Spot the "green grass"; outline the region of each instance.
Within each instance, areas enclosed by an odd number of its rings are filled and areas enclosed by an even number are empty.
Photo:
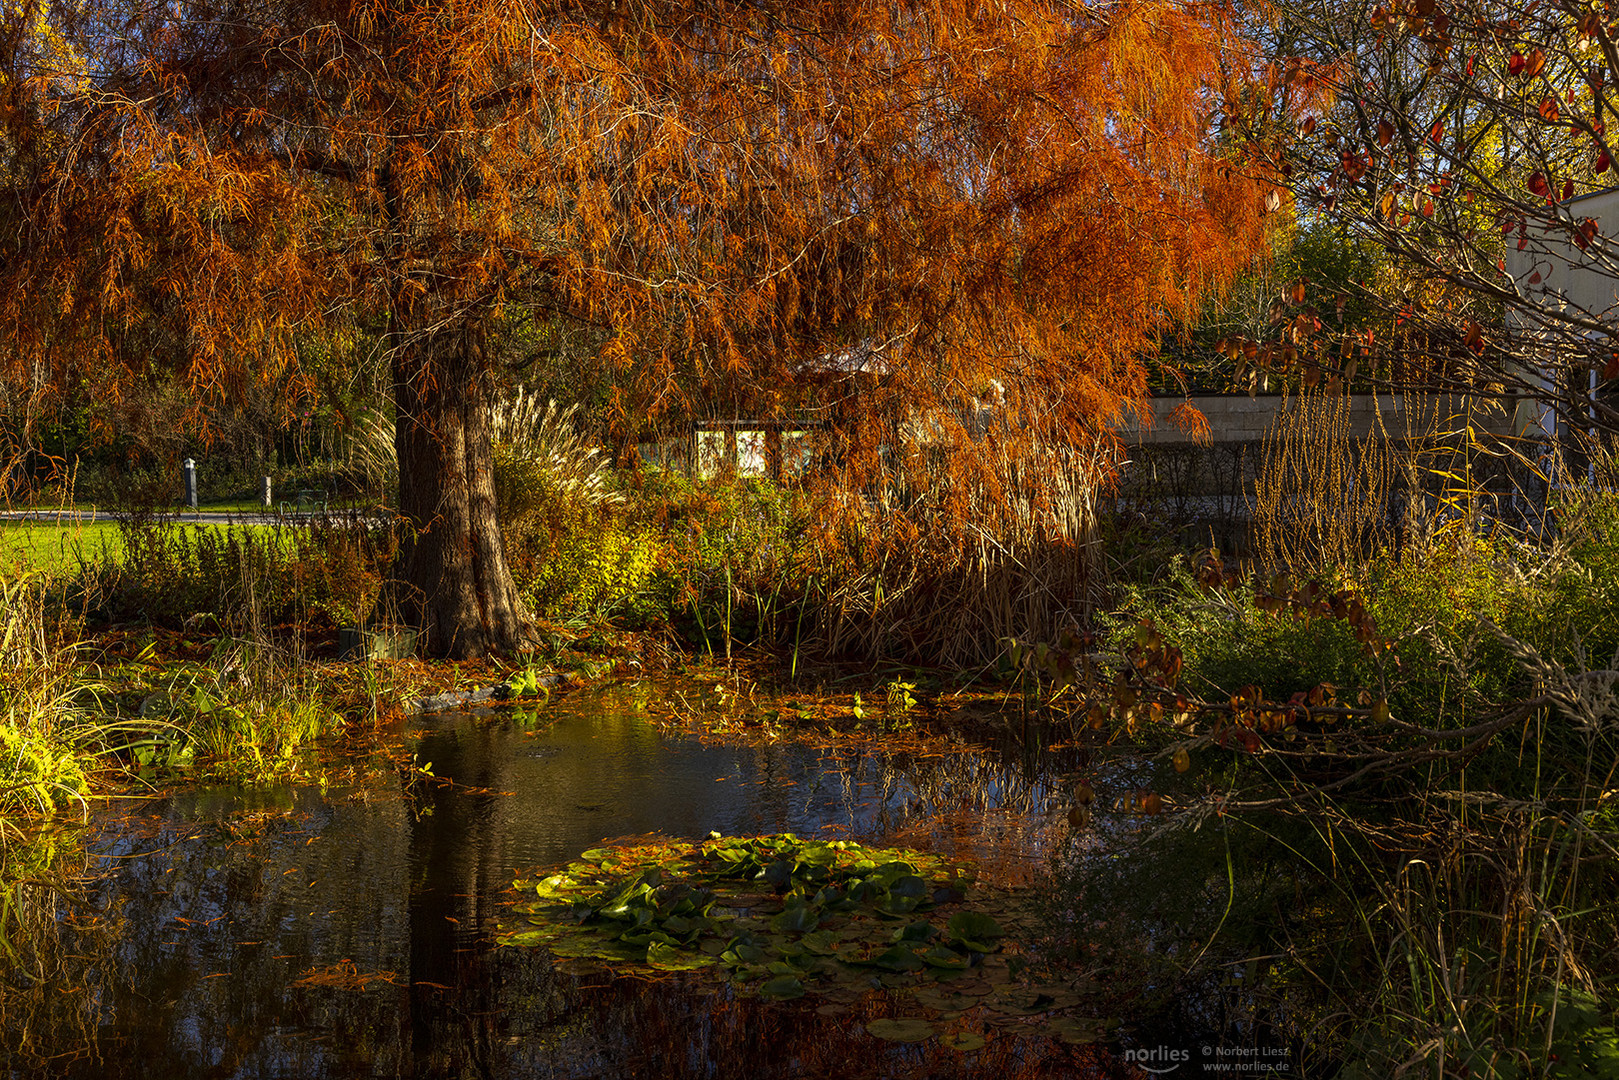
[[[81,564],[99,561],[109,556],[116,558],[123,553],[123,542],[116,523],[54,522],[9,522],[0,522],[0,573],[11,575],[30,571],[53,577],[73,571]]]
[[[123,560],[126,551],[123,536],[116,522],[45,521],[0,521],[0,575],[11,575],[32,571],[54,578],[77,570],[80,566],[100,562],[118,562]],[[274,525],[237,523],[229,526],[222,520],[218,523],[186,524],[184,528],[222,530],[228,528],[262,534],[274,529]]]

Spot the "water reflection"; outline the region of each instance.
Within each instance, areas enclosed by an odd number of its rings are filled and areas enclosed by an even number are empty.
[[[29,947],[60,950],[55,978],[9,993],[0,1023],[11,1077],[412,1077],[1073,1076],[1107,1069],[1091,1051],[1001,1034],[983,1051],[959,1056],[939,1046],[900,1048],[861,1037],[859,1019],[894,1011],[896,1003],[875,997],[844,1016],[735,999],[723,989],[588,978],[557,972],[542,951],[493,947],[511,880],[518,871],[566,860],[605,838],[655,832],[678,836],[834,829],[866,840],[901,833],[945,809],[956,817],[945,834],[966,838],[965,818],[1037,821],[1049,790],[1014,766],[957,754],[900,760],[858,749],[829,753],[797,745],[721,746],[659,735],[641,716],[651,685],[574,694],[528,724],[511,717],[441,717],[422,727],[416,752],[438,779],[400,768],[372,769],[351,787],[219,790],[177,795],[105,815],[95,847],[100,872],[75,911]]]

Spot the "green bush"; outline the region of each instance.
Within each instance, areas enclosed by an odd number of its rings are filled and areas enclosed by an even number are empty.
[[[1384,555],[1365,571],[1364,594],[1381,634],[1397,642],[1402,665],[1400,684],[1390,701],[1397,713],[1428,723],[1463,722],[1473,701],[1503,702],[1523,677],[1501,641],[1481,619],[1520,636],[1535,637],[1532,623],[1549,598],[1513,570],[1515,554],[1504,540],[1493,543],[1475,537],[1460,537],[1449,543],[1432,545],[1398,560]]]
[[[1326,682],[1342,688],[1366,684],[1375,674],[1350,626],[1345,620],[1268,612],[1258,607],[1256,590],[1250,582],[1229,589],[1211,590],[1198,582],[1183,555],[1175,557],[1159,585],[1126,587],[1120,609],[1108,619],[1109,647],[1121,652],[1130,644],[1138,621],[1150,618],[1168,644],[1180,649],[1184,660],[1184,678],[1191,691],[1208,698],[1220,698],[1250,684],[1258,685],[1271,700],[1286,700],[1293,694]]]
[[[650,586],[655,605],[687,641],[711,648],[723,640],[751,641],[761,638],[784,638],[803,625],[799,610],[807,590],[807,509],[801,492],[761,479],[697,481],[678,473],[649,468],[637,476],[628,513],[663,535],[665,555]]]
[[[1556,509],[1568,555],[1548,591],[1537,635],[1556,658],[1565,663],[1578,662],[1578,653],[1584,653],[1594,667],[1606,667],[1619,651],[1619,494],[1610,489],[1586,487],[1565,494]]]
[[[514,570],[519,584],[536,615],[555,620],[625,616],[631,621],[642,621],[656,609],[648,607],[648,592],[662,560],[663,545],[654,531],[636,528],[614,516],[604,515],[591,525],[581,520],[553,524],[542,538],[531,532],[526,536],[524,557]]]
[[[15,726],[8,720],[0,720],[0,812],[22,809],[48,812],[81,798],[89,787],[80,757],[75,748],[49,736]]]
[[[120,522],[120,548],[109,548],[81,570],[78,588],[114,617],[140,617],[158,624],[180,625],[207,615],[226,631],[247,633],[278,623],[349,625],[367,618],[377,602],[396,546],[390,532],[357,519],[316,517],[302,527],[183,525],[170,519],[135,517]]]

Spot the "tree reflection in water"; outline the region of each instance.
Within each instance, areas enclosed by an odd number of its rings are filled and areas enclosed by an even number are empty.
[[[1113,1074],[1104,1053],[998,1030],[983,1049],[960,1055],[936,1043],[903,1046],[866,1037],[861,1023],[897,1010],[882,994],[850,1006],[765,1003],[685,978],[655,982],[558,972],[542,950],[495,948],[494,941],[516,872],[570,858],[605,837],[663,831],[672,835],[814,831],[829,824],[871,838],[950,808],[958,841],[963,814],[1039,817],[1045,788],[1017,765],[958,755],[900,761],[862,750],[831,755],[800,746],[726,747],[661,737],[637,716],[633,689],[570,698],[536,731],[507,717],[447,718],[425,728],[415,751],[440,780],[392,768],[372,769],[346,789],[296,788],[214,791],[176,795],[99,821],[82,874],[57,874],[58,888],[16,892],[8,934],[22,945],[6,969],[0,1011],[8,1075],[18,1077],[691,1077],[1058,1077]]]

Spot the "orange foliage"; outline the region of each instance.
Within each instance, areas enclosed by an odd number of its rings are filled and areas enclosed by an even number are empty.
[[[62,34],[88,63],[84,80],[35,78],[9,84],[3,114],[9,183],[0,296],[4,375],[60,388],[89,386],[109,400],[136,390],[153,362],[177,366],[200,392],[228,392],[243,379],[285,379],[299,330],[333,318],[386,317],[386,347],[409,409],[440,409],[444,383],[489,378],[495,352],[483,343],[499,314],[518,311],[592,330],[624,433],[719,402],[768,416],[823,404],[827,380],[803,378],[821,356],[882,345],[881,378],[862,380],[859,408],[834,422],[938,408],[944,441],[965,445],[991,379],[1021,438],[1045,444],[1092,438],[1146,391],[1140,351],[1250,261],[1260,244],[1265,187],[1216,142],[1214,104],[1238,97],[1253,62],[1224,4],[1146,0],[1079,6],[1057,0],[772,0],[740,5],[674,0],[425,3],[412,0],[205,0],[176,6],[85,0],[60,19]],[[480,469],[473,424],[467,467]]]
[[[410,333],[430,334],[516,304],[539,307],[599,326],[634,389],[625,408],[679,409],[716,384],[789,377],[817,354],[875,339],[900,343],[906,393],[957,384],[970,393],[986,374],[1077,417],[1106,418],[1143,387],[1135,356],[1150,336],[1251,259],[1260,207],[1254,182],[1213,144],[1210,105],[1245,57],[1221,6],[1148,0],[1083,8],[1055,2],[791,3],[740,6],[676,3],[522,5],[486,0],[448,7],[367,0],[231,0],[172,8],[99,0],[63,26],[102,75],[85,86],[35,79],[33,99],[10,103],[13,166],[35,183],[12,189],[13,208],[28,227],[7,262],[8,314],[17,317],[8,365],[42,359],[66,374],[137,374],[154,357],[126,333],[156,320],[174,330],[172,354],[203,388],[285,352],[292,327],[336,310],[393,311]],[[115,22],[124,29],[116,46],[95,36]]]

